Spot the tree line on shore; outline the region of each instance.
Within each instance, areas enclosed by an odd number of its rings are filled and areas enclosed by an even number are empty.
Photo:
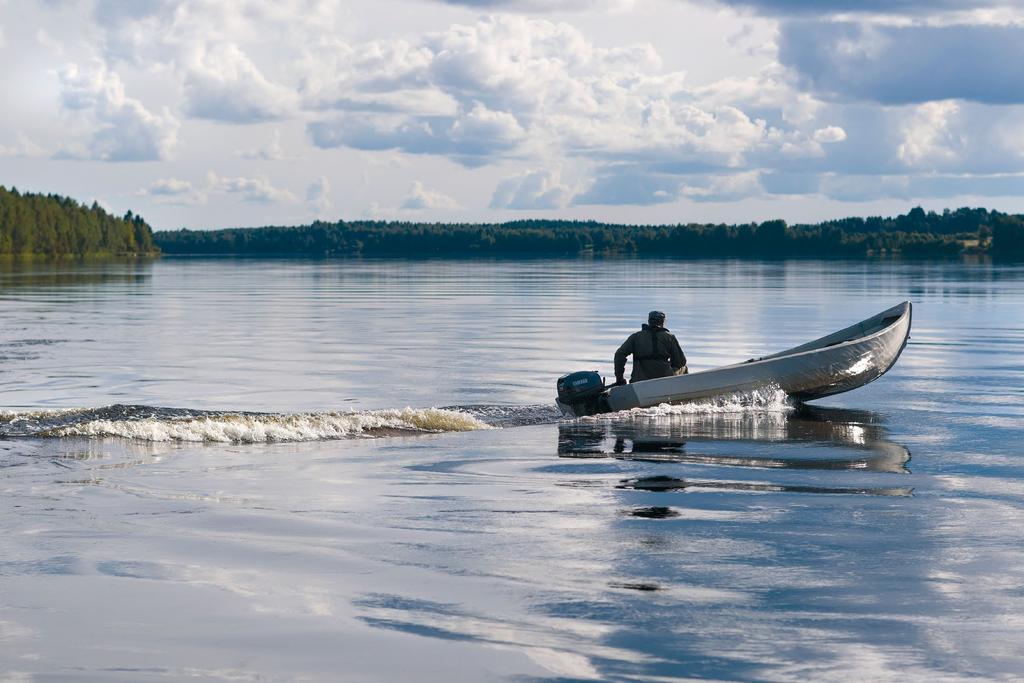
[[[143,219],[130,211],[121,218],[111,215],[95,203],[88,207],[70,198],[52,194],[19,193],[17,189],[0,186],[0,254],[18,256],[98,256],[153,255],[159,252],[154,243],[152,229]]]
[[[918,207],[899,217],[846,218],[814,224],[789,225],[781,220],[736,225],[714,224],[640,225],[605,224],[601,222],[533,219],[494,224],[397,222],[393,221],[317,221],[309,225],[294,227],[276,226],[199,231],[185,229],[155,233],[155,242],[167,254],[349,256],[381,257],[394,256],[569,256],[581,254],[650,257],[838,257],[853,258],[883,254],[930,258],[955,256],[965,252],[1010,256],[1024,256],[1024,215],[1010,215],[984,209],[965,208],[928,213]]]
[[[204,231],[184,229],[154,233],[147,222],[130,211],[119,219],[94,203],[89,207],[63,196],[26,193],[0,186],[0,254],[59,256],[190,254],[194,255],[419,257],[528,256],[550,257],[584,255],[654,257],[830,257],[853,258],[885,254],[930,258],[952,257],[965,252],[986,253],[999,257],[1024,258],[1024,217],[975,207],[929,213],[918,207],[899,217],[852,217],[818,223],[789,225],[781,220],[734,225],[720,224],[632,225],[582,221],[535,219],[493,224],[400,222],[396,221],[320,221],[297,227],[275,226]]]

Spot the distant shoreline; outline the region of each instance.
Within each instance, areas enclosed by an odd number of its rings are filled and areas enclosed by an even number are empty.
[[[971,254],[1011,260],[1024,260],[1024,217],[975,207],[926,213],[920,206],[896,217],[852,217],[811,224],[790,225],[781,220],[741,224],[698,224],[634,225],[591,221],[534,219],[497,223],[464,223],[369,221],[316,221],[307,225],[154,232],[145,220],[129,211],[122,217],[113,216],[95,203],[87,206],[67,197],[20,192],[0,186],[0,260],[48,260],[150,258],[161,256],[218,256],[275,258],[361,258],[520,259],[524,258],[753,259],[853,259],[896,257],[904,259],[950,259]]]
[[[558,220],[526,220],[497,224],[431,223],[368,221],[316,222],[302,226],[163,231],[154,233],[154,243],[165,255],[269,257],[464,258],[616,258],[859,259],[892,256],[914,259],[955,258],[963,255],[1024,256],[1024,216],[967,208],[937,214],[916,208],[898,217],[848,218],[814,224],[789,225],[781,220],[736,225],[716,224],[640,225]]]

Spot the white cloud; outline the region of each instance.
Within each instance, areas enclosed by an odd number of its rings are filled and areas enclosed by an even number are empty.
[[[727,175],[718,175],[692,179],[684,185],[681,191],[682,195],[695,201],[720,202],[735,201],[764,194],[764,189],[761,184],[759,171],[749,171]]]
[[[606,131],[616,140],[622,131],[636,124],[650,101],[670,97],[679,92],[685,75],[681,72],[661,74],[661,59],[650,43],[610,48],[597,48],[579,29],[564,23],[507,16],[487,17],[472,25],[452,25],[448,30],[427,38],[427,43],[434,55],[429,68],[431,82],[467,107],[479,101],[492,110],[510,113],[525,128],[534,146],[542,149],[558,143],[562,130],[583,129]],[[603,146],[604,138],[594,145]]]
[[[401,209],[412,210],[437,209],[452,210],[460,208],[459,204],[452,198],[442,193],[425,188],[420,181],[414,181],[409,193],[404,197],[400,205]]]
[[[618,205],[622,204],[643,205],[650,205],[666,203],[677,200],[680,196],[681,182],[679,178],[666,174],[654,172],[642,167],[614,165],[601,170],[586,191],[574,197],[573,205]]]
[[[1024,105],[991,106],[965,101],[945,101],[895,107],[884,107],[863,103],[828,103],[817,118],[843,130],[847,138],[837,142],[819,142],[813,135],[810,139],[821,151],[817,154],[783,159],[773,151],[749,155],[750,167],[783,172],[830,172],[840,174],[880,175],[925,174],[938,172],[952,174],[1004,174],[1024,171]]]
[[[701,107],[690,103],[655,98],[644,103],[639,111],[616,112],[610,109],[604,116],[583,118],[553,117],[551,123],[558,137],[570,152],[582,156],[608,160],[625,159],[640,161],[737,168],[746,164],[746,154],[771,145],[776,137],[764,120],[751,118],[734,106]]]
[[[367,150],[397,149],[414,154],[446,155],[466,165],[484,164],[503,158],[549,156],[551,152],[610,161],[628,160],[741,168],[751,153],[794,156],[793,133],[776,129],[731,103],[738,99],[757,98],[767,90],[756,80],[737,88],[685,88],[683,71],[662,72],[661,58],[649,44],[600,49],[569,24],[506,15],[484,18],[472,25],[454,25],[445,31],[427,36],[421,45],[404,42],[388,47],[378,41],[367,47],[372,58],[357,58],[368,67],[358,82],[344,75],[342,81],[357,90],[344,97],[319,98],[349,112],[309,124],[310,139],[320,148],[349,147]],[[434,93],[436,99],[460,103],[456,115],[402,114],[393,106],[390,114],[352,114],[356,100],[370,98],[382,109],[379,84]],[[772,106],[792,108],[795,100],[802,106],[799,123],[813,123],[812,107],[782,83],[773,79]],[[801,154],[820,155],[820,146],[810,140],[811,130],[800,138],[809,149]],[[345,46],[343,63],[364,51]],[[762,95],[756,106],[768,106]],[[309,92],[325,90],[322,83]]]
[[[835,126],[828,126],[814,131],[813,138],[815,142],[826,144],[830,144],[845,141],[847,136],[846,133],[841,127]]]
[[[15,137],[15,142],[10,145],[4,145],[0,144],[0,157],[11,157],[26,158],[37,157],[45,155],[45,150],[28,137],[25,133],[19,131]]]
[[[445,31],[426,38],[426,44],[433,55],[428,68],[430,81],[462,102],[479,101],[493,109],[513,111],[524,116],[545,110],[558,110],[564,113],[595,113],[598,105],[594,89],[614,85],[616,77],[632,76],[661,67],[652,46],[644,45],[613,49],[598,49],[577,29],[567,24],[538,19],[499,15],[484,18],[472,25],[454,25]]]
[[[470,167],[512,158],[525,159],[582,157],[607,162],[624,161],[741,169],[756,157],[759,163],[823,155],[813,127],[818,106],[810,97],[794,91],[778,73],[687,89],[683,70],[666,70],[654,46],[643,43],[600,47],[569,23],[512,15],[497,15],[427,34],[349,43],[327,30],[337,11],[322,9],[311,0],[288,0],[282,10],[265,0],[245,0],[244,11],[196,0],[157,0],[131,10],[106,1],[99,6],[114,53],[172,65],[181,79],[186,114],[232,124],[295,117],[303,107],[314,116],[306,126],[313,145],[326,149],[345,147],[367,151],[396,150],[411,154],[443,156]],[[257,53],[256,36],[271,28],[266,22],[306,7],[319,13],[320,24],[300,21],[300,33],[290,34],[292,62],[276,71],[292,80],[271,80],[249,55]],[[276,158],[277,150],[256,148],[238,152],[245,159]]]
[[[334,38],[312,54],[307,54],[298,66],[303,74],[299,88],[306,106],[312,109],[333,109],[355,111],[393,111],[428,116],[452,116],[457,112],[458,102],[430,83],[427,72],[433,53],[424,45],[414,45],[402,39],[370,41],[355,47]]]
[[[286,118],[294,109],[298,98],[292,90],[270,82],[239,47],[231,42],[212,45],[195,45],[187,53],[184,75],[185,111],[193,117],[236,123],[249,123]]]
[[[235,155],[243,159],[252,160],[282,160],[285,156],[284,151],[280,143],[280,130],[275,130],[272,135],[271,139],[265,146],[247,148],[235,151]]]
[[[188,52],[197,47],[210,47],[226,44],[252,47],[262,54],[270,54],[275,49],[284,49],[289,56],[298,55],[306,46],[316,43],[320,38],[335,35],[343,17],[349,14],[346,4],[335,0],[235,0],[229,3],[207,0],[96,0],[93,16],[96,25],[103,33],[102,48],[110,61],[125,61],[144,66],[179,63],[188,66]],[[268,34],[274,35],[274,41],[268,41]]]
[[[908,167],[923,167],[946,166],[956,161],[964,150],[965,140],[958,135],[955,125],[955,119],[960,110],[959,104],[951,101],[944,102],[931,102],[920,105],[904,124],[902,130],[903,138],[897,149],[898,158]]]
[[[238,195],[243,201],[257,203],[289,203],[297,201],[296,196],[286,189],[278,189],[265,177],[221,177],[211,171],[207,175],[207,192]]]
[[[320,176],[307,188],[306,197],[307,204],[317,217],[323,217],[331,211],[333,204],[330,198],[330,184],[327,176]]]
[[[197,183],[172,177],[158,179],[135,193],[140,196],[147,196],[162,204],[193,205],[206,205],[212,195],[233,195],[245,202],[261,204],[294,203],[299,200],[291,191],[274,186],[268,178],[262,176],[252,177],[238,176],[226,177],[209,170],[201,183]],[[310,186],[307,192],[307,203],[318,212],[330,209],[329,192],[329,184],[326,178],[321,177]]]
[[[184,97],[182,108],[187,115],[201,119],[240,124],[288,118],[297,110],[298,98],[295,88],[274,81],[254,61],[249,51],[270,57],[273,53],[266,40],[268,33],[275,36],[274,46],[298,54],[313,27],[322,32],[331,30],[330,22],[324,22],[323,5],[330,4],[316,0],[242,0],[230,3],[220,3],[209,0],[142,0],[135,2],[100,0],[95,4],[95,18],[103,33],[104,55],[109,63],[124,62],[153,71],[164,69],[173,73],[181,86]],[[291,35],[297,27],[308,32],[301,35]],[[277,61],[267,61],[265,65],[276,66]]]
[[[151,195],[156,195],[171,196],[184,194],[193,190],[191,182],[171,178],[157,180],[148,187],[147,193]]]
[[[158,115],[147,110],[139,100],[127,97],[123,83],[116,73],[110,72],[102,63],[94,63],[84,69],[73,63],[67,65],[58,73],[61,101],[64,109],[76,116],[87,120],[92,124],[93,132],[86,145],[65,148],[60,156],[111,161],[142,161],[167,159],[177,142],[178,121],[167,111]]]
[[[490,151],[511,148],[524,139],[526,133],[514,116],[506,112],[490,110],[480,103],[475,103],[472,108],[454,121],[449,131],[450,138],[457,148],[463,153],[473,154],[478,152],[482,154]]]
[[[40,28],[35,34],[36,43],[45,50],[58,57],[63,57],[65,53],[64,47],[59,41],[52,38],[48,32],[44,29]],[[2,33],[0,33],[0,39],[2,39]],[[0,32],[2,32],[2,27],[0,27]],[[3,42],[0,42],[1,47]]]
[[[812,138],[808,138],[799,133],[784,136],[780,135],[781,143],[778,149],[780,156],[785,158],[800,159],[806,159],[824,156],[824,150],[819,142]]]
[[[519,210],[535,210],[564,208],[570,201],[574,193],[574,189],[562,183],[559,172],[541,169],[522,173],[506,178],[499,183],[492,196],[490,208],[505,208]]]
[[[729,77],[692,89],[692,97],[706,107],[730,105],[747,112],[757,112],[777,125],[786,124],[800,129],[814,122],[825,104],[812,95],[795,89],[789,74],[775,63],[762,69],[758,74],[741,78]]]
[[[140,196],[149,196],[159,203],[185,205],[196,205],[205,203],[207,198],[205,191],[195,187],[191,182],[171,177],[160,179],[153,182],[146,188],[139,190],[136,194]]]
[[[525,139],[526,133],[513,116],[504,112],[493,112],[477,102],[472,108],[453,118],[412,119],[398,116],[356,114],[342,115],[328,121],[313,122],[307,127],[313,145],[326,149],[345,146],[365,150],[387,150],[394,149],[413,154],[446,155],[467,166],[479,165],[511,152]]]

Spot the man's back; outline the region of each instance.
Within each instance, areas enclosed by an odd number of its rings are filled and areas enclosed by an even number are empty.
[[[624,382],[625,361],[628,356],[633,355],[633,364],[630,382],[635,382],[673,375],[686,366],[686,358],[676,338],[668,329],[652,324],[644,324],[641,330],[632,334],[620,347],[615,354],[615,369],[617,382]],[[651,322],[656,320],[652,314]],[[665,319],[662,313],[661,321]]]

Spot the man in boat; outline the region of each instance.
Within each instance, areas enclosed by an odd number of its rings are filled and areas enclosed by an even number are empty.
[[[665,313],[658,311],[650,311],[647,324],[642,325],[641,330],[630,335],[615,353],[614,360],[616,385],[626,385],[624,374],[626,358],[632,354],[633,360],[630,382],[634,382],[687,373],[686,358],[675,336],[664,326],[666,318]]]

